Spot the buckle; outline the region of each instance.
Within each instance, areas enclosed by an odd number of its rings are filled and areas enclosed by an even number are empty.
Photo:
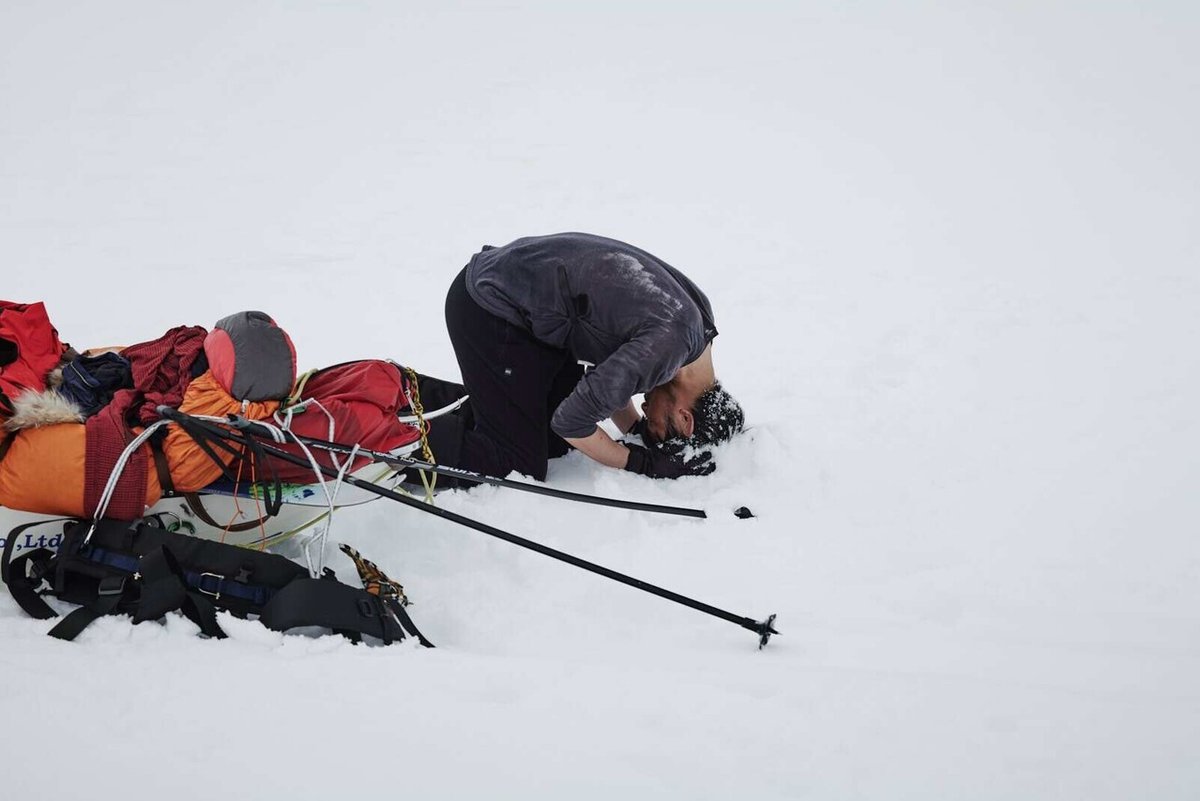
[[[119,595],[124,592],[126,584],[126,576],[109,576],[104,578],[100,581],[97,593],[98,596],[108,596]]]
[[[197,590],[202,593],[212,596],[218,601],[221,596],[220,588],[226,577],[215,573],[208,572],[200,574],[197,584]],[[211,579],[210,585],[212,589],[206,588],[206,579]]]

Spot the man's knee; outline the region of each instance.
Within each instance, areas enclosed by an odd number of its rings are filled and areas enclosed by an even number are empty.
[[[545,445],[533,442],[521,442],[498,436],[484,428],[467,426],[461,416],[452,414],[430,421],[429,443],[435,459],[438,463],[501,478],[514,471],[543,481],[547,474],[548,458]]]

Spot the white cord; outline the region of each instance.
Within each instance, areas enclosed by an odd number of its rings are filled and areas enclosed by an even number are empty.
[[[344,464],[330,451],[329,458],[338,471],[331,490],[317,460],[308,445],[299,437],[293,435],[289,441],[298,446],[307,459],[327,501],[328,513],[325,522],[309,540],[304,549],[307,566],[313,578],[319,578],[324,568],[324,553],[336,508],[336,500],[344,481],[360,450],[359,444],[355,444]],[[333,441],[336,434],[336,420],[326,407],[313,397],[287,408],[281,421],[279,411],[273,416],[280,425],[280,429],[267,425],[283,439],[285,430],[290,433],[290,427],[295,411],[314,404],[328,419],[328,440]],[[310,550],[314,544],[319,544],[315,564]]]
[[[129,443],[118,458],[110,474],[100,498],[90,526],[82,544],[87,544],[95,530],[96,524],[105,514],[117,487],[119,481],[133,453],[140,447],[160,428],[169,424],[168,420],[159,420],[149,426]]]
[[[455,411],[463,405],[469,399],[470,395],[465,395],[446,406],[431,412],[426,412],[423,416],[427,421]],[[400,422],[410,424],[418,423],[421,420],[415,415],[409,416],[398,416],[397,418]]]
[[[319,577],[323,571],[325,550],[336,507],[336,500],[343,482],[359,451],[359,445],[355,443],[346,462],[339,467],[337,476],[333,483],[332,494],[328,489],[323,477],[321,485],[325,491],[329,506],[329,512],[324,525],[320,527],[319,532],[305,545],[305,556],[311,573],[314,578]],[[310,549],[313,543],[319,543],[317,564],[314,569],[310,553]]]

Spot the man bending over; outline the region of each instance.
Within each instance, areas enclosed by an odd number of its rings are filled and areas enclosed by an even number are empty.
[[[470,414],[435,419],[429,437],[438,462],[501,477],[514,470],[544,481],[548,458],[564,455],[572,446],[602,464],[657,478],[707,474],[715,468],[709,452],[695,450],[727,440],[743,428],[743,411],[715,379],[711,342],[717,334],[708,298],[682,273],[649,253],[619,241],[579,232],[519,239],[500,248],[484,247],[454,279],[446,299],[446,324],[469,398]],[[610,418],[622,433],[640,433],[649,447],[612,439],[597,423]],[[645,392],[642,417],[631,398]]]

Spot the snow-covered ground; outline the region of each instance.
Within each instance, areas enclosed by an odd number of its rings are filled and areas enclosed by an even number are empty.
[[[705,507],[709,521],[658,518],[487,489],[440,496],[447,508],[750,617],[778,611],[781,636],[759,653],[750,632],[385,501],[342,512],[334,531],[405,582],[417,621],[439,649],[353,647],[337,638],[285,637],[230,619],[231,641],[203,642],[182,618],[159,627],[106,618],[67,645],[0,596],[5,798],[337,798],[365,792],[424,798],[1192,799],[1200,795],[1200,423],[1200,102],[1200,13],[1194,3],[769,3],[3,2],[0,20],[0,298],[45,301],[66,340],[79,345],[138,341],[250,307],[269,311],[293,334],[304,368],[358,357],[391,356],[433,374],[457,373],[440,314],[447,282],[480,245],[562,230],[594,231],[641,245],[689,273],[715,302],[717,372],[746,406],[753,432],[724,449],[714,476],[668,483],[606,470],[574,455],[551,465],[551,484],[593,493]]]

